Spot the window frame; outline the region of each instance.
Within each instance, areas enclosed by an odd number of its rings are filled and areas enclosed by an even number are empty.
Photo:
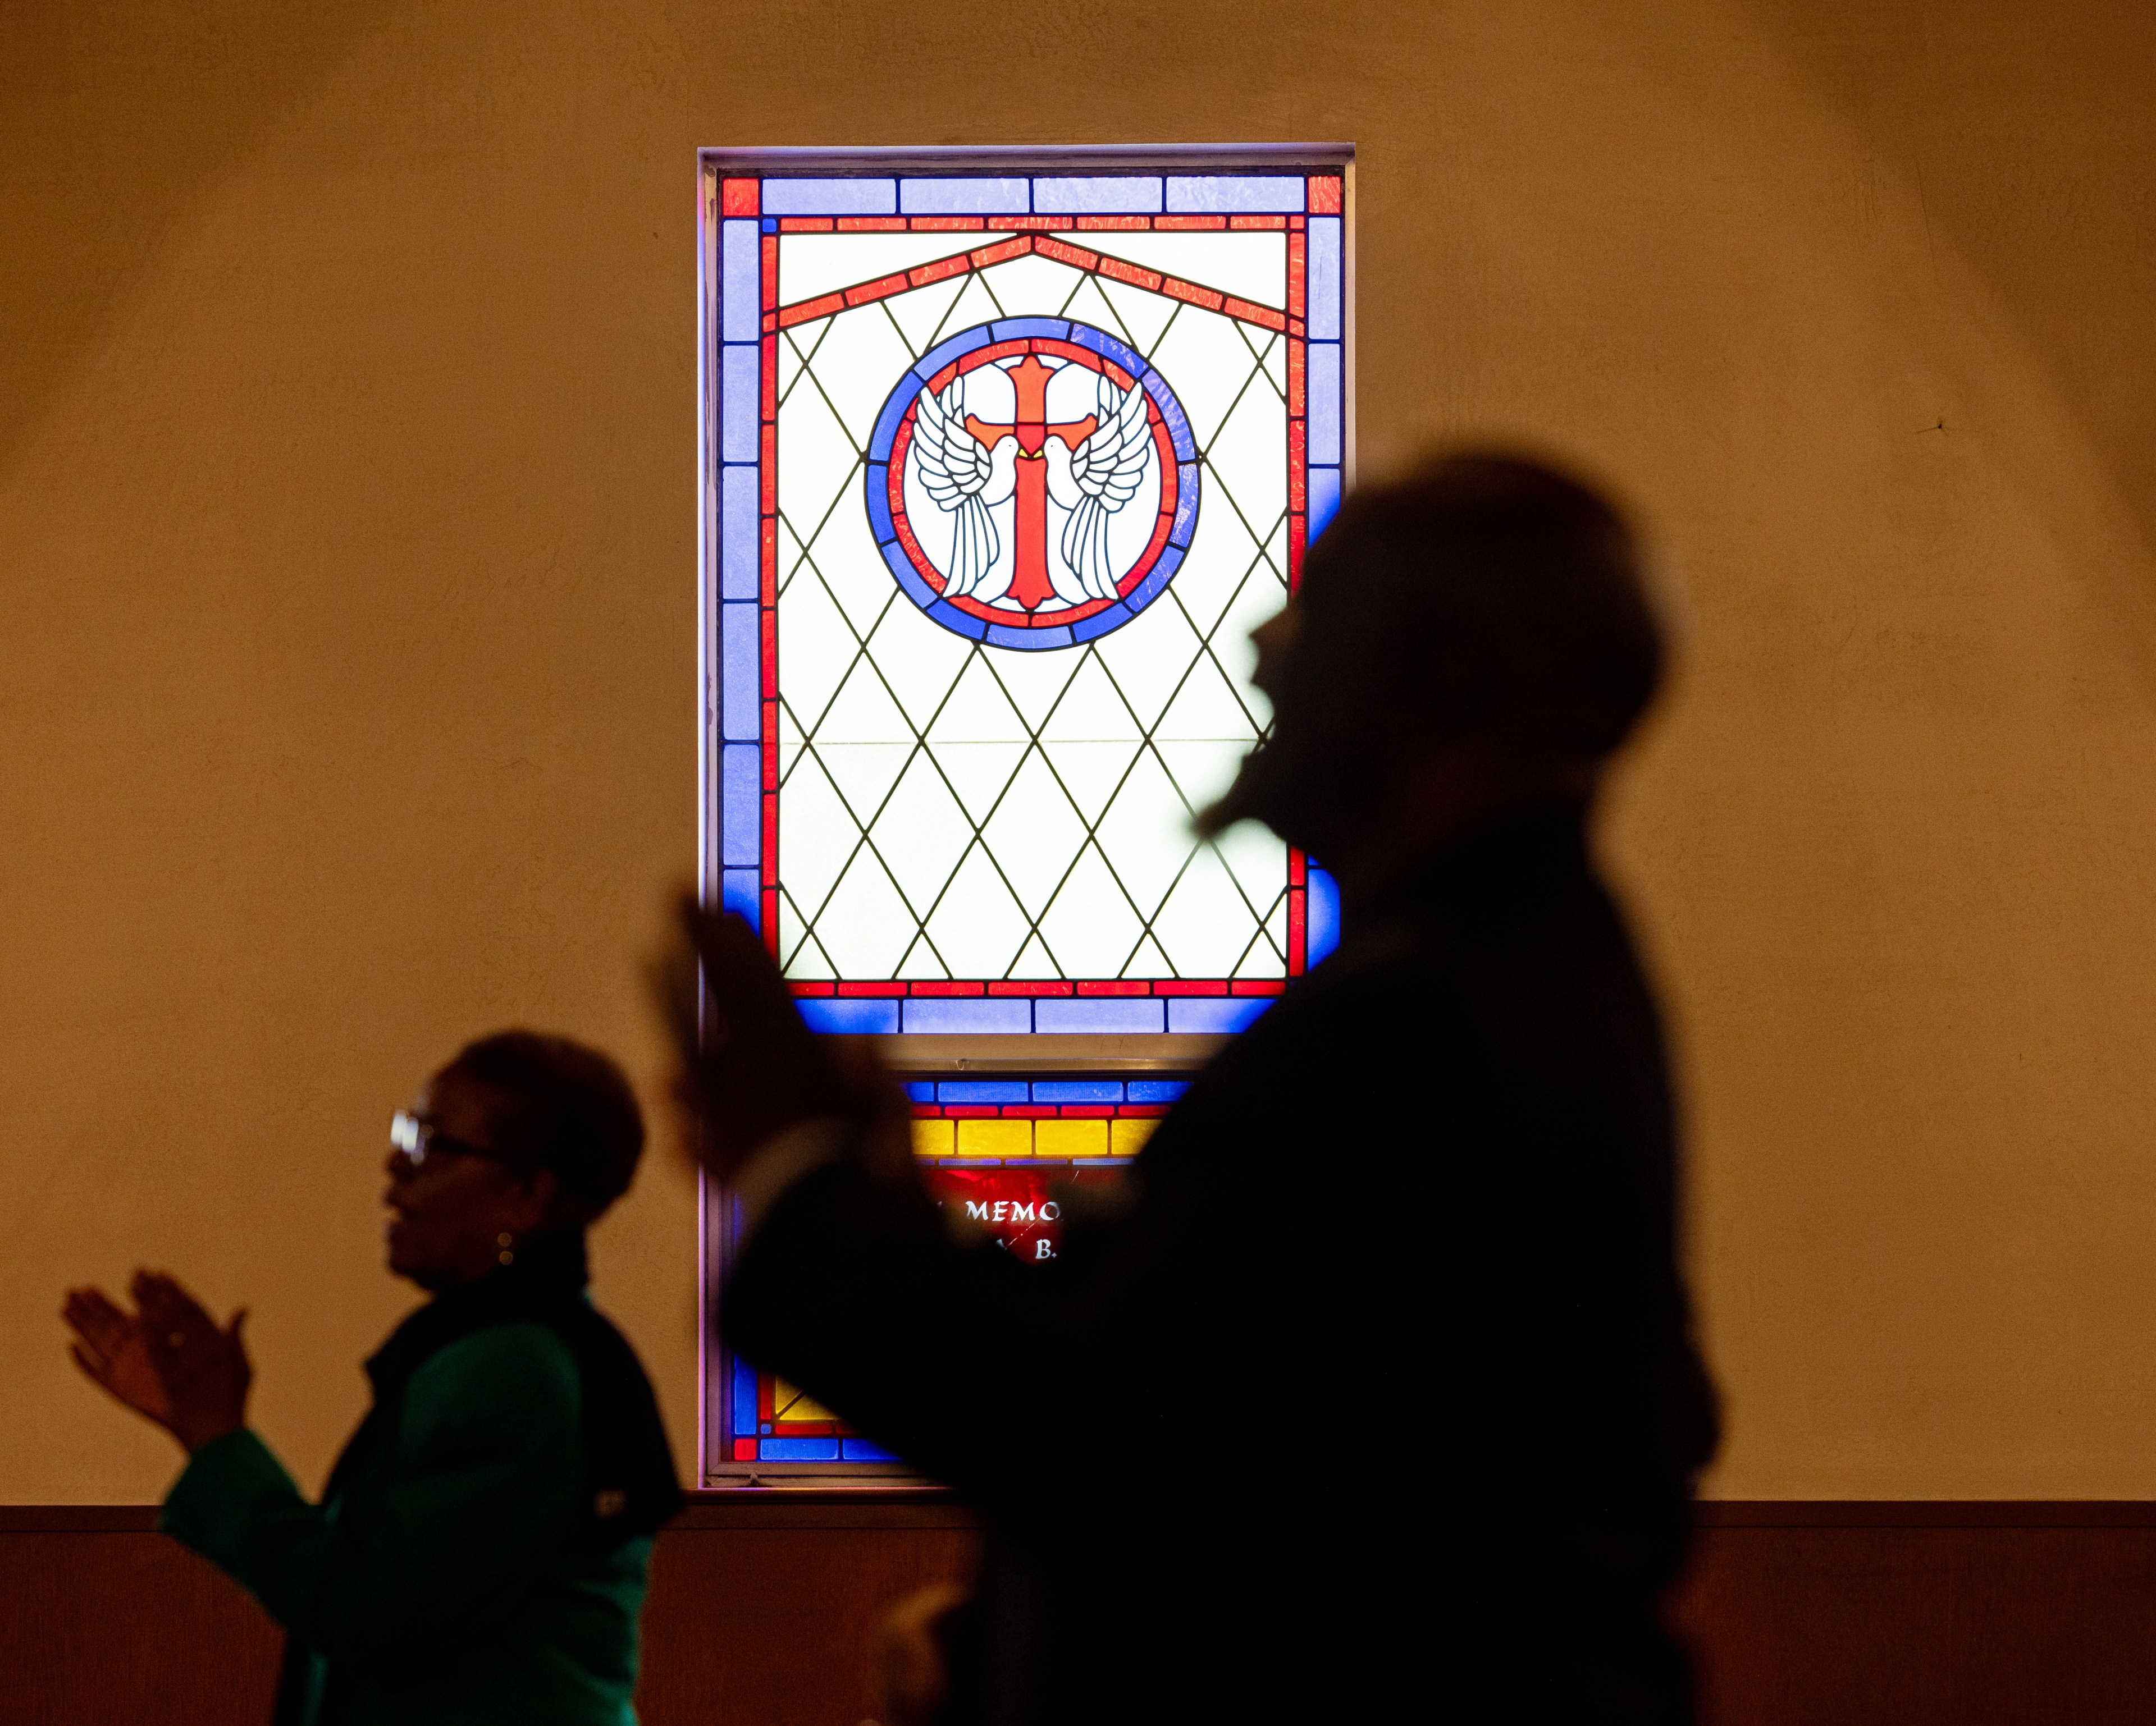
[[[1337,173],[1341,177],[1339,285],[1339,491],[1352,486],[1355,464],[1355,160],[1350,144],[884,149],[706,149],[698,152],[698,885],[706,904],[722,902],[724,724],[721,681],[721,261],[722,186],[729,177],[839,179],[1060,175]],[[1206,1027],[1117,1032],[931,1032],[905,1029],[891,1008],[887,1058],[901,1077],[921,1082],[992,1077],[1119,1078],[1187,1077],[1227,1038],[1227,1019],[1171,1018],[1164,1001],[1163,1023]],[[901,1463],[862,1462],[733,1462],[727,1454],[733,1374],[716,1328],[716,1294],[736,1242],[732,1202],[706,1179],[700,1181],[698,1268],[700,1307],[698,1475],[706,1489],[769,1485],[907,1487],[927,1485]],[[1305,921],[1292,915],[1290,976],[1300,972]],[[1299,572],[1301,543],[1291,542],[1291,565]]]

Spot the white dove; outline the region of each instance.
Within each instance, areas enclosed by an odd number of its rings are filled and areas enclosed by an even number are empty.
[[[991,453],[965,428],[959,381],[952,380],[939,402],[933,390],[923,388],[917,397],[916,433],[911,445],[921,485],[941,510],[955,515],[949,566],[944,572],[946,597],[971,597],[986,604],[1000,597],[1011,578],[1007,571],[999,587],[990,578],[1002,546],[988,509],[1011,496],[1015,483],[1016,441],[1006,436]]]
[[[1154,456],[1154,440],[1147,422],[1144,387],[1135,382],[1126,393],[1104,374],[1098,376],[1098,427],[1073,451],[1060,459],[1060,444],[1050,440],[1050,490],[1057,503],[1070,510],[1060,540],[1061,556],[1079,592],[1062,594],[1074,603],[1116,598],[1116,589],[1107,553],[1108,518],[1128,504],[1143,482]]]

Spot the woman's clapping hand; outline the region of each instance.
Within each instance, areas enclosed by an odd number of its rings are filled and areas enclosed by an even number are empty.
[[[244,1425],[251,1370],[242,1339],[244,1309],[221,1329],[198,1302],[170,1276],[141,1269],[129,1286],[136,1309],[131,1314],[97,1288],[83,1287],[68,1292],[62,1315],[74,1334],[70,1353],[84,1372],[119,1401],[173,1433],[189,1451]]]

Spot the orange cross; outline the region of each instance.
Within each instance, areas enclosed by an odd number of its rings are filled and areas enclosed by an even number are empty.
[[[1007,371],[1016,389],[1016,410],[1013,424],[990,424],[969,413],[964,421],[965,429],[986,449],[991,450],[1006,437],[1016,437],[1019,450],[1015,478],[1016,522],[1015,573],[1009,593],[1028,612],[1055,595],[1046,569],[1047,497],[1045,452],[1049,437],[1060,438],[1073,452],[1098,426],[1097,416],[1089,415],[1081,422],[1051,423],[1045,423],[1045,390],[1053,371],[1029,353],[1022,362]]]

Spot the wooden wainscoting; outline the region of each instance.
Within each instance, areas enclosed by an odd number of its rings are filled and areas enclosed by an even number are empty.
[[[2156,1718],[2156,1503],[1721,1503],[1702,1506],[1700,1543],[1671,1611],[1699,1658],[1706,1726],[2138,1726]],[[917,1495],[775,1493],[714,1495],[699,1501],[660,1539],[645,1624],[645,1677],[638,1702],[646,1726],[856,1726],[870,1707],[869,1631],[884,1606],[914,1588],[965,1575],[974,1546],[970,1519],[950,1501]],[[147,1508],[0,1508],[0,1718],[9,1726],[257,1726],[266,1718],[280,1639],[251,1602],[203,1563],[155,1533]]]
[[[660,1538],[644,1620],[644,1672],[637,1707],[646,1726],[854,1726],[872,1710],[871,1631],[882,1610],[914,1589],[967,1575],[976,1543],[971,1517],[942,1494],[792,1491],[716,1494],[695,1503]],[[205,1562],[155,1531],[151,1507],[0,1507],[0,1721],[6,1726],[264,1726],[274,1692],[282,1636],[244,1594]]]
[[[2156,1503],[1719,1503],[1700,1506],[1700,1532],[1689,1574],[1672,1601],[1673,1615],[1695,1651],[1707,1726],[2129,1726],[2156,1721]]]

